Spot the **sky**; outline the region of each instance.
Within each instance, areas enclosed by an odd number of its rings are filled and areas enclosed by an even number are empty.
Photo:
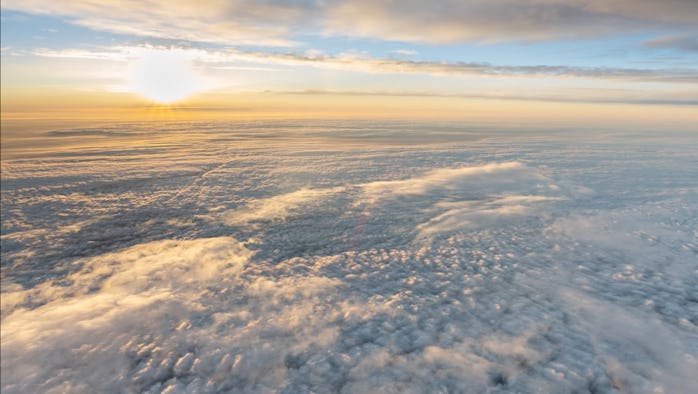
[[[0,279],[0,393],[60,392],[81,393],[296,392],[698,393],[698,2],[689,0],[1,0]]]
[[[47,0],[2,1],[2,118],[127,117],[307,117],[418,118],[465,119],[484,122],[545,123],[553,122],[614,124],[690,129],[698,120],[698,2],[691,0],[621,0],[612,2],[597,0],[456,1],[322,0],[147,1],[85,0],[58,2]]]

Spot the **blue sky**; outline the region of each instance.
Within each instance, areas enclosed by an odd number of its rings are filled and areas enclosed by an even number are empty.
[[[647,31],[622,33],[592,38],[553,40],[540,42],[454,43],[438,45],[360,37],[312,35],[308,34],[290,35],[291,39],[298,43],[293,49],[300,50],[316,49],[326,53],[365,52],[372,57],[390,57],[415,60],[431,60],[449,62],[483,62],[508,65],[558,65],[596,67],[649,68],[681,67],[698,68],[698,51],[687,51],[675,48],[657,48],[646,45],[651,39],[672,34],[659,28]],[[122,45],[138,45],[142,44],[203,46],[216,48],[227,47],[223,44],[195,42],[101,31],[71,23],[71,19],[56,15],[36,14],[10,10],[2,10],[2,47],[29,52],[41,48],[57,49],[70,48],[92,48],[117,44]],[[285,51],[289,48],[246,45],[232,45],[232,47],[256,51],[265,50]]]
[[[6,1],[2,5],[2,38],[3,86],[10,88],[4,99],[26,88],[69,87],[76,91],[93,91],[143,94],[143,86],[134,86],[134,69],[146,59],[159,58],[164,67],[175,57],[198,88],[186,92],[279,92],[413,94],[426,96],[593,102],[657,103],[694,105],[698,100],[698,2],[691,0],[621,0],[611,3],[599,0],[458,1],[446,0],[440,2],[371,0],[285,1],[280,0],[184,1],[78,0],[60,3],[47,0]]]

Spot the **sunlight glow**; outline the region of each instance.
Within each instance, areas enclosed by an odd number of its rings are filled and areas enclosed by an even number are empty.
[[[202,84],[192,66],[191,59],[181,56],[177,52],[161,51],[152,51],[145,54],[131,64],[129,68],[129,80],[130,90],[158,103],[169,104],[186,98],[203,90]]]

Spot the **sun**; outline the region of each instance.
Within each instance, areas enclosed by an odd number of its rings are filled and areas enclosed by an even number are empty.
[[[170,104],[184,99],[202,90],[202,84],[192,66],[191,59],[182,56],[176,52],[162,51],[152,51],[143,54],[129,65],[128,75],[130,90],[155,102],[163,104]]]

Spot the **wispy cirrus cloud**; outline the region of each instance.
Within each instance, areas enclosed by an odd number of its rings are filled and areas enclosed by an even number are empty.
[[[511,65],[495,65],[484,62],[453,62],[419,61],[396,59],[376,58],[348,53],[333,55],[293,53],[241,53],[237,55],[250,59],[265,60],[276,63],[282,63],[319,66],[373,72],[406,73],[441,75],[475,75],[497,77],[517,77],[575,78],[614,79],[653,82],[698,82],[698,71],[677,69],[646,69],[599,67],[586,67],[551,65],[535,65],[531,66]]]
[[[584,67],[553,65],[522,66],[518,65],[497,65],[481,62],[446,62],[422,61],[388,58],[374,58],[364,54],[346,53],[330,55],[317,51],[274,53],[270,52],[247,52],[236,50],[206,50],[202,49],[142,46],[115,46],[94,51],[78,49],[52,50],[42,49],[35,52],[37,56],[64,58],[97,59],[119,61],[137,57],[148,51],[174,51],[195,61],[220,64],[239,62],[293,66],[303,66],[375,73],[397,73],[454,76],[520,77],[533,78],[562,78],[599,79],[645,82],[683,82],[694,83],[698,82],[698,70],[686,69],[646,69],[602,67]]]
[[[391,54],[399,55],[404,56],[413,56],[418,54],[419,53],[415,50],[405,49],[399,49],[391,51]]]

